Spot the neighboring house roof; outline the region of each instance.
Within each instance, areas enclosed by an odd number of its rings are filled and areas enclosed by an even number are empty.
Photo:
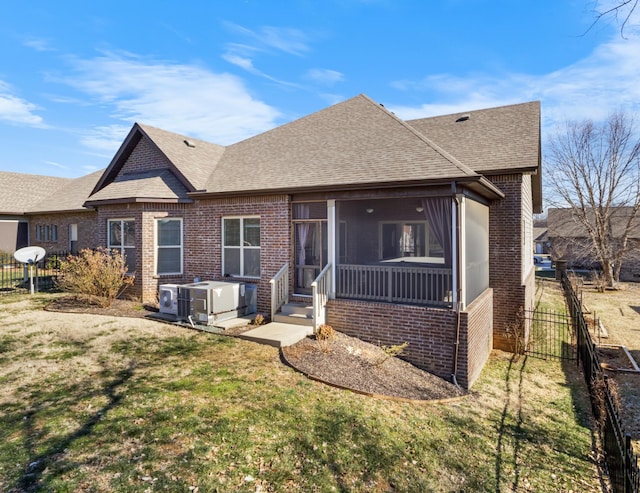
[[[540,131],[540,101],[512,105],[407,121],[407,123],[439,145],[451,151],[458,159],[478,172],[487,175],[514,172],[533,173],[532,183],[535,211],[540,213],[542,205]]]
[[[588,235],[583,225],[578,223],[574,218],[573,208],[549,208],[547,221],[548,225],[548,235],[551,239],[556,238],[586,238]],[[617,237],[621,236],[628,221],[632,209],[629,207],[620,207],[613,210],[612,223],[612,233],[613,237]],[[640,239],[640,216],[636,216],[633,222],[629,237],[632,238]]]
[[[58,192],[73,180],[65,178],[0,171],[0,214],[7,215],[21,215],[33,208],[35,204],[43,198]]]
[[[227,193],[272,190],[296,190],[370,186],[453,180],[480,181],[480,175],[363,94],[348,100],[228,147],[213,171],[206,188],[207,193]]]
[[[548,240],[548,229],[545,227],[534,227],[533,232],[534,241],[537,242],[543,242]]]
[[[27,212],[35,213],[76,211],[87,210],[84,206],[86,199],[98,180],[104,172],[103,169],[75,179],[70,180],[54,192],[30,207]]]

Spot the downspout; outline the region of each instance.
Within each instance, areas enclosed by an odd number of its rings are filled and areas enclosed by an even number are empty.
[[[453,197],[456,207],[456,240],[455,245],[457,266],[456,271],[456,334],[454,346],[454,355],[452,379],[452,383],[458,388],[457,377],[459,352],[460,336],[461,308],[462,304],[461,300],[462,292],[461,281],[462,281],[460,260],[461,256],[461,202],[456,193],[455,183],[453,183],[452,188],[454,193]]]

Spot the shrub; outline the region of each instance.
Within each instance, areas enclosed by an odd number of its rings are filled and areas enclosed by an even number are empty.
[[[401,355],[409,344],[409,343],[405,341],[402,344],[385,346],[387,345],[381,345],[380,347],[382,350],[382,355],[372,364],[375,366],[379,366],[386,362],[389,359]]]
[[[514,361],[518,361],[520,355],[524,354],[527,348],[527,345],[533,344],[533,339],[525,340],[526,333],[525,332],[525,315],[523,307],[520,306],[513,320],[506,324],[505,333],[506,338],[511,339],[511,348],[514,354]]]
[[[64,291],[85,295],[95,299],[102,307],[109,307],[117,297],[128,287],[133,284],[135,278],[127,275],[127,269],[124,257],[117,250],[111,251],[103,247],[93,250],[87,249],[81,250],[77,256],[69,256],[60,262],[60,268],[56,284],[58,288]]]
[[[323,324],[316,328],[315,337],[319,347],[322,351],[326,353],[330,351],[330,347],[332,342],[336,335],[336,331],[329,325]]]

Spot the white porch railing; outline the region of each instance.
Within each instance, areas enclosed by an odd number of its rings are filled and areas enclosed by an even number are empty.
[[[331,265],[327,264],[312,284],[313,316],[313,328],[315,332],[318,327],[326,322],[326,305],[329,298],[329,293],[331,285]]]
[[[284,304],[288,302],[289,294],[289,265],[286,263],[270,281],[271,287],[271,320],[273,321],[277,312]]]
[[[383,265],[353,265],[343,264],[337,266],[338,276],[336,289],[338,297],[352,299],[356,299],[437,306],[451,306],[452,278],[452,269],[446,268],[411,267]]]

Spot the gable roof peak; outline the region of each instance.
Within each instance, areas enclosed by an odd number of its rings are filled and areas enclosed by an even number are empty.
[[[169,169],[187,191],[203,190],[207,180],[224,152],[226,147],[176,133],[149,125],[135,122],[127,136],[92,192],[92,196],[114,181],[132,153],[142,139],[146,139],[168,162]]]

